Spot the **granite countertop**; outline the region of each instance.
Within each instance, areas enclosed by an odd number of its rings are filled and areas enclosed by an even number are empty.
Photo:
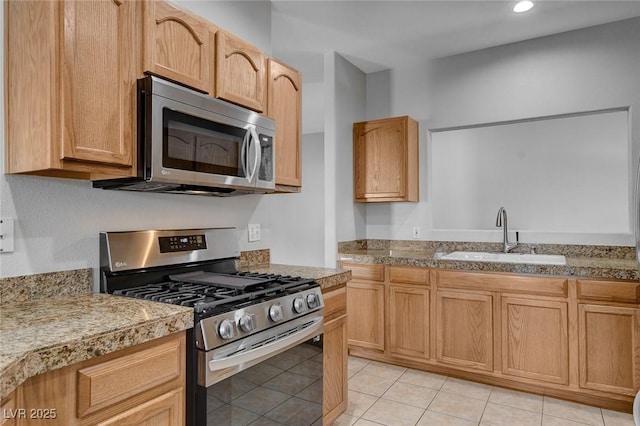
[[[351,271],[338,269],[315,267],[299,266],[295,266],[276,264],[263,264],[261,265],[253,265],[241,266],[239,270],[243,270],[252,272],[269,273],[296,276],[314,279],[318,282],[323,290],[326,290],[339,285],[344,284],[351,279]]]
[[[83,269],[0,279],[0,401],[30,377],[125,348],[193,327],[193,312],[191,308],[156,302],[110,295],[91,293],[91,269]],[[351,279],[351,271],[327,268],[281,265],[269,263],[269,252],[249,254],[251,262],[260,261],[264,263],[239,265],[239,270],[297,276],[316,279],[322,289],[328,289],[345,283]]]
[[[340,261],[349,262],[409,266],[475,271],[503,272],[591,278],[633,280],[639,280],[638,262],[634,259],[624,258],[575,256],[579,253],[566,255],[566,265],[541,265],[471,261],[455,261],[436,259],[436,250],[430,249],[414,250],[379,248],[345,248],[338,255]]]
[[[27,379],[33,376],[132,346],[193,327],[193,309],[185,307],[117,296],[91,293],[91,270],[81,270],[46,274],[0,279],[0,399],[4,398]],[[51,297],[42,298],[32,297],[35,287]],[[57,289],[62,296],[52,297],[56,292],[50,288]],[[86,281],[79,284],[69,277]],[[72,285],[66,286],[72,280]]]

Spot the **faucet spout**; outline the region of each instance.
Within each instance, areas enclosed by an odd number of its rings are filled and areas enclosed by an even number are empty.
[[[497,214],[496,223],[496,227],[503,227],[503,252],[507,253],[513,249],[518,245],[518,233],[516,233],[516,242],[512,243],[508,241],[508,235],[507,212],[504,207],[500,207]]]

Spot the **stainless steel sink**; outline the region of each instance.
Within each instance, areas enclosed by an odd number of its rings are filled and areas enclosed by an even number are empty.
[[[511,263],[534,264],[567,265],[565,256],[559,255],[528,254],[514,253],[503,253],[477,252],[457,251],[441,256],[440,259],[445,260],[470,261],[490,262]]]

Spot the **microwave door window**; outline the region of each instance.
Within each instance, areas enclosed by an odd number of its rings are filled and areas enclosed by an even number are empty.
[[[168,154],[170,158],[186,162],[187,164],[191,164],[195,161],[196,145],[196,140],[195,135],[191,132],[174,128],[169,128],[167,136],[168,140]]]
[[[230,136],[220,134],[216,135],[210,135],[202,134],[196,137],[196,146],[195,155],[196,167],[198,171],[225,175],[230,176],[242,176],[244,172],[241,167],[241,152],[240,152],[242,141],[239,142],[237,138]]]
[[[166,108],[163,112],[164,133],[163,138],[163,167],[225,176],[246,177],[246,174],[242,166],[244,141],[246,131],[244,129],[204,119]]]

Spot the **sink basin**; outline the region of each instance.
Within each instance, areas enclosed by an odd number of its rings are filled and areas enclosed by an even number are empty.
[[[502,253],[476,252],[456,251],[443,256],[439,259],[448,260],[471,261],[491,262],[512,263],[539,264],[566,265],[566,261],[565,256],[559,255],[526,254],[516,253]]]

